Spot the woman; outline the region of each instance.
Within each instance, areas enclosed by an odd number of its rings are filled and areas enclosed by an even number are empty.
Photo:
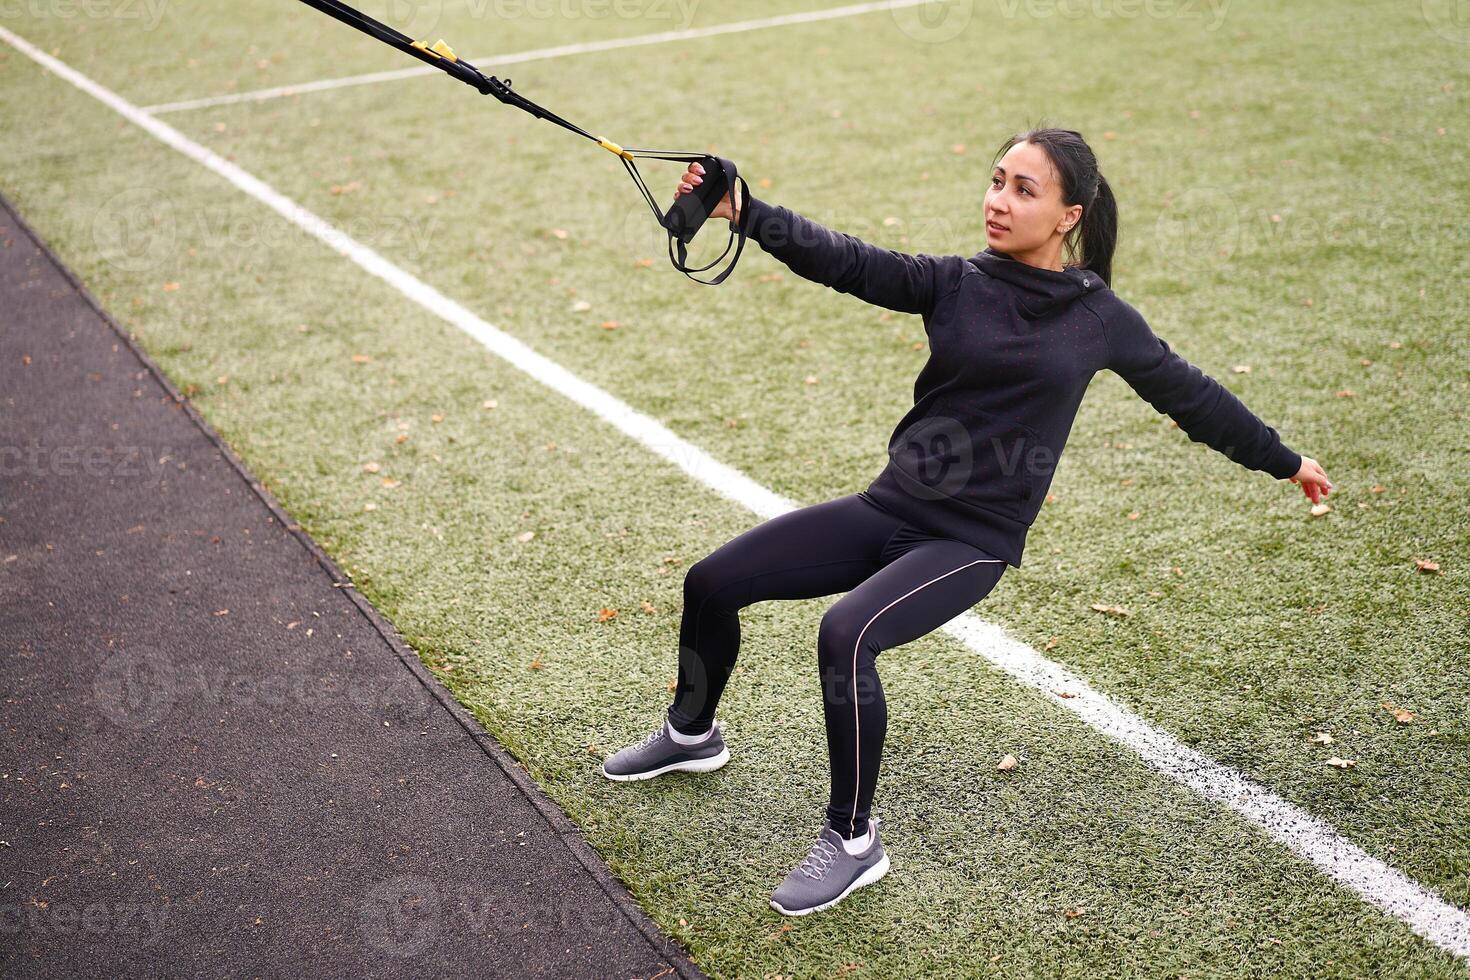
[[[846,591],[821,619],[817,647],[832,782],[825,822],[809,852],[773,893],[772,906],[790,916],[824,909],[885,874],[889,864],[870,810],[886,727],[886,706],[874,663],[879,652],[921,637],[974,606],[996,586],[1008,564],[1020,568],[1025,536],[1044,501],[1055,467],[1091,377],[1110,368],[1187,434],[1241,464],[1299,484],[1314,503],[1332,488],[1322,466],[1290,449],[1228,390],[1177,355],[1109,285],[1116,238],[1116,204],[1089,145],[1073,130],[1040,127],[1009,138],[1001,147],[983,203],[987,248],[972,257],[913,255],[882,249],[751,197],[742,203],[726,197],[711,216],[747,221],[750,237],[801,276],[889,309],[922,315],[931,353],[915,384],[915,404],[893,431],[885,469],[864,491],[780,515],[739,535],[690,567],[685,579],[677,691],[661,728],[604,761],[603,772],[614,780],[644,779],[675,770],[710,772],[730,758],[713,714],[740,648],[739,609],[761,600],[812,598]],[[697,162],[686,171],[676,193],[688,193],[703,180]]]

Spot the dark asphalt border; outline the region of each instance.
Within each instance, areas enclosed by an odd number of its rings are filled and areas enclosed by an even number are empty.
[[[500,768],[540,814],[613,903],[659,954],[672,963],[679,976],[691,980],[708,980],[683,949],[644,913],[626,888],[610,871],[576,826],[538,787],[525,770],[436,678],[369,601],[358,592],[349,577],[288,514],[133,337],[108,312],[30,224],[19,213],[5,194],[0,193],[0,206],[6,214],[126,346],[251,489],[254,494],[315,561],[336,587],[347,594],[357,609],[394,652],[400,662],[480,749]]]

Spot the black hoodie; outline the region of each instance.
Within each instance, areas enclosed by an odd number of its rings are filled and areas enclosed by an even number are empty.
[[[1244,466],[1285,480],[1298,472],[1302,459],[1225,387],[1183,359],[1152,331],[1142,315],[1087,269],[1048,270],[1024,263],[990,247],[970,257],[902,254],[829,229],[793,211],[747,198],[750,238],[801,276],[888,309],[922,315],[931,353],[914,384],[915,404],[898,423],[889,442],[887,466],[861,495],[924,531],[963,540],[1019,569],[1027,533],[1041,507],[1088,383],[1100,369],[1112,369],[1159,412],[1170,415],[1193,441],[1204,443]]]

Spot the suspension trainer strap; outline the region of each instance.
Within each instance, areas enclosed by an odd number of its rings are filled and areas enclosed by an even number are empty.
[[[730,238],[722,254],[708,265],[691,269],[686,263],[688,244],[727,192],[733,194],[738,179],[742,206],[749,200],[748,187],[732,161],[707,154],[643,149],[627,149],[571,123],[512,90],[510,80],[488,76],[456,54],[442,39],[431,45],[409,37],[338,0],[304,0],[300,1],[386,44],[443,71],[485,94],[564,128],[595,143],[618,156],[669,237],[669,256],[675,268],[697,283],[717,286],[732,272],[745,244],[749,219],[742,209],[739,222],[729,221]],[[660,209],[633,161],[638,157],[678,162],[701,162],[705,172],[701,183],[690,193],[679,195],[666,213]],[[735,244],[735,253],[726,269],[711,280],[698,279],[691,273],[708,271],[721,261]]]

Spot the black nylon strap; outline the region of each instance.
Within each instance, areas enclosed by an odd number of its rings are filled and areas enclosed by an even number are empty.
[[[456,57],[452,59],[417,46],[415,40],[338,0],[300,0],[306,4],[388,45],[439,69],[506,104],[516,107],[611,149],[602,139],[547,110],[511,89],[511,80],[487,76],[472,64]],[[716,286],[732,272],[744,246],[748,219],[743,213],[741,222],[730,221],[731,237],[721,255],[707,266],[691,268],[686,264],[687,244],[669,229],[669,252],[671,263],[693,281]],[[687,163],[711,159],[709,154],[629,148],[618,154],[628,172],[661,225],[668,229],[665,211],[660,210],[631,157],[639,157]],[[748,200],[748,185],[737,173],[733,162],[722,161],[718,164],[723,169],[733,202],[736,180],[740,182],[742,202]],[[700,280],[691,274],[711,269],[728,254],[738,235],[736,251],[728,267],[712,280]]]

